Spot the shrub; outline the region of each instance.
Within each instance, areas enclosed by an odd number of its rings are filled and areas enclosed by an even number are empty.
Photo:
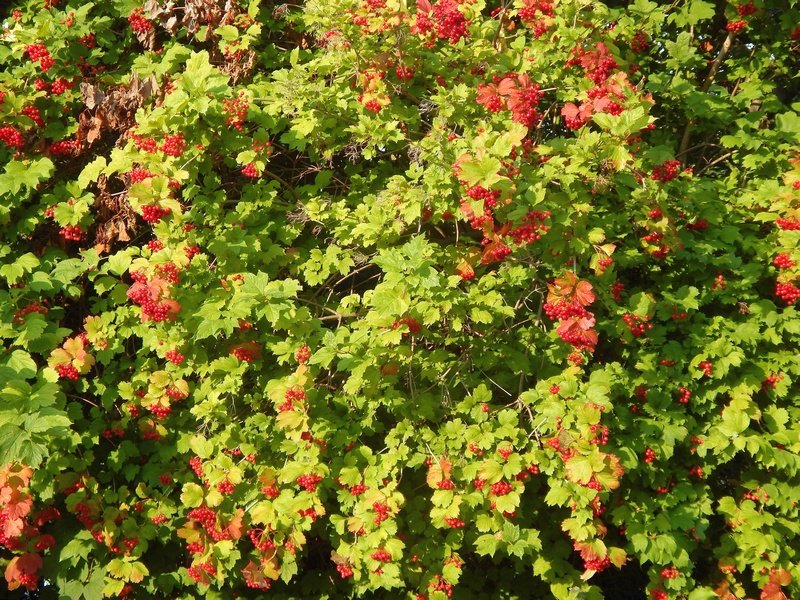
[[[795,0],[632,2],[436,0],[310,0],[306,3],[28,0],[11,3],[0,37],[0,423],[0,556],[9,590],[39,590],[40,597],[255,597],[263,590],[280,597],[619,597],[622,592],[662,598],[787,598],[800,594],[799,426],[800,183],[798,69],[800,8]]]

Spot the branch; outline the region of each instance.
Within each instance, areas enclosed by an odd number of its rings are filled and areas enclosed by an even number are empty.
[[[735,32],[728,32],[720,50],[712,64],[709,72],[701,87],[701,92],[707,92],[710,88],[717,73],[733,42],[735,36]],[[679,148],[679,155],[685,154],[689,145],[691,133],[691,121],[688,121],[685,127]]]

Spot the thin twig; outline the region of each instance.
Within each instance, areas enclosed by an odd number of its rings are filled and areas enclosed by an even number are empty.
[[[707,92],[710,88],[719,69],[732,44],[735,34],[734,32],[728,32],[720,50],[712,64],[709,72],[701,88],[701,92]],[[691,120],[689,120],[685,127],[679,148],[679,155],[685,154],[689,145],[691,134]]]

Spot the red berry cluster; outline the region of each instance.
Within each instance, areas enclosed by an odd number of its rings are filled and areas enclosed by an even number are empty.
[[[171,406],[167,405],[165,406],[158,403],[154,403],[147,407],[153,414],[158,420],[162,420],[166,418],[171,414],[172,410]]]
[[[185,393],[174,386],[170,386],[164,391],[171,399],[176,400],[180,400],[186,397]]]
[[[209,561],[194,566],[187,569],[187,574],[197,583],[206,582],[206,575],[210,577],[216,576],[216,567]]]
[[[0,126],[0,141],[4,142],[8,147],[16,150],[20,150],[24,147],[25,141],[23,135],[18,130],[13,127],[8,125]]]
[[[223,495],[230,495],[235,491],[235,487],[233,483],[226,479],[217,485],[217,490]]]
[[[776,267],[780,269],[790,269],[797,265],[795,261],[791,259],[790,255],[787,253],[781,253],[776,256],[773,260],[772,264]]]
[[[479,185],[475,185],[467,190],[467,196],[474,200],[483,200],[483,204],[484,208],[494,209],[497,205],[497,202],[500,197],[501,193],[499,190],[489,190]]]
[[[131,183],[138,183],[143,181],[149,178],[155,177],[155,174],[146,169],[142,168],[135,168],[127,173],[129,179]]]
[[[615,302],[620,303],[622,294],[625,289],[625,285],[620,282],[615,282],[611,287],[611,293],[613,298]]]
[[[593,437],[590,441],[591,444],[596,445],[607,445],[609,438],[609,429],[607,426],[603,426],[598,423],[590,425],[590,432],[593,433]]]
[[[153,23],[144,16],[142,7],[135,7],[128,17],[129,24],[132,31],[137,34],[144,34],[150,31],[154,27]]]
[[[800,300],[800,287],[797,286],[790,282],[782,283],[776,283],[775,293],[776,297],[782,300],[787,305],[791,305]]]
[[[522,223],[518,226],[510,231],[508,234],[517,245],[525,245],[541,239],[542,234],[548,232],[550,227],[543,222],[551,217],[550,211],[529,211],[524,218]]]
[[[713,363],[709,361],[701,361],[697,366],[702,370],[705,375],[711,377],[713,368]]]
[[[49,310],[46,306],[41,305],[39,301],[34,301],[14,313],[12,320],[14,324],[23,324],[25,321],[25,316],[32,313],[48,314]]]
[[[698,479],[702,479],[704,477],[704,473],[703,469],[699,466],[695,466],[691,468],[690,468],[688,473],[692,477],[694,477]]]
[[[307,491],[312,493],[316,491],[317,487],[324,477],[312,474],[305,474],[300,476],[296,479],[296,483],[301,487]]]
[[[70,82],[66,79],[62,77],[56,80],[52,85],[50,90],[52,94],[56,95],[60,95],[74,86],[74,82]]]
[[[153,153],[157,151],[158,147],[157,141],[154,138],[141,136],[134,133],[131,133],[130,135],[138,149],[149,153]]]
[[[767,493],[763,491],[755,490],[747,491],[742,494],[743,499],[750,500],[754,502],[761,502],[763,503],[768,501],[769,497]]]
[[[31,119],[39,128],[43,128],[45,125],[44,121],[41,116],[40,110],[36,106],[32,105],[27,105],[22,109],[21,113]]]
[[[668,600],[668,596],[667,591],[656,589],[650,591],[651,600]]]
[[[411,316],[406,316],[402,318],[393,322],[392,327],[393,330],[398,328],[403,325],[407,326],[409,332],[404,332],[403,335],[413,334],[412,335],[418,334],[421,330],[421,326],[419,322]]]
[[[674,179],[678,176],[681,171],[681,162],[677,160],[670,160],[653,167],[651,175],[651,179],[663,183],[665,183]]]
[[[594,559],[584,560],[584,570],[592,570],[597,572],[601,572],[605,570],[611,566],[611,560],[607,557],[602,558],[598,558]]]
[[[190,261],[197,255],[201,253],[202,251],[200,247],[196,245],[191,245],[184,248],[184,252],[187,257]]]
[[[38,62],[42,72],[47,72],[55,63],[55,62],[45,45],[37,43],[25,46],[24,52],[27,54],[30,60]]]
[[[452,44],[456,44],[460,39],[468,37],[468,33],[467,29],[468,23],[464,15],[460,12],[458,3],[454,0],[440,0],[433,7],[432,11],[433,21],[432,25],[435,35],[440,39],[446,39]],[[418,27],[422,29],[418,12]]]
[[[192,510],[188,513],[187,518],[198,521],[203,527],[208,535],[215,541],[229,540],[231,537],[230,533],[226,530],[222,530],[217,527],[217,515],[213,510],[207,507],[200,507]]]
[[[191,555],[201,554],[205,552],[205,546],[200,542],[194,542],[187,544],[187,552]]]
[[[350,486],[349,491],[352,496],[356,497],[362,494],[367,491],[368,488],[369,487],[362,483],[361,483]]]
[[[149,223],[156,223],[171,212],[170,208],[165,208],[155,204],[141,206],[142,218]]]
[[[269,551],[275,548],[275,544],[269,537],[263,529],[251,529],[248,532],[248,536],[255,547],[259,552],[264,553]]]
[[[501,448],[497,450],[498,454],[504,459],[502,460],[507,460],[510,455],[514,452],[513,448],[508,447],[510,448]]]
[[[528,83],[512,93],[507,104],[512,113],[512,121],[519,123],[529,128],[533,128],[538,124],[542,117],[537,108],[539,102],[544,94],[540,90],[540,86],[536,83]]]
[[[401,65],[398,65],[395,69],[395,73],[399,80],[409,80],[413,78],[415,74],[414,70],[409,67]]]
[[[49,153],[53,155],[64,156],[72,155],[76,153],[78,149],[78,144],[75,140],[65,139],[50,144],[48,148]]]
[[[761,388],[763,392],[769,389],[775,389],[777,383],[783,379],[783,375],[779,373],[771,373],[762,383]]]
[[[185,359],[184,355],[183,355],[175,349],[165,352],[165,358],[174,364],[179,365],[183,363]]]
[[[280,494],[280,492],[276,486],[272,485],[268,486],[261,487],[261,491],[268,499],[273,499],[277,498]]]
[[[744,30],[747,26],[747,22],[744,20],[738,20],[732,21],[727,23],[726,27],[726,31],[731,32],[729,33],[737,34]]]
[[[679,387],[678,402],[684,404],[688,404],[691,398],[691,391],[684,387]]]
[[[150,320],[160,322],[175,318],[180,310],[180,306],[177,302],[164,298],[167,296],[166,281],[154,278],[148,285],[146,275],[130,273],[136,282],[129,288],[126,294],[128,298],[141,307],[142,321]]]
[[[165,135],[162,143],[160,149],[163,153],[169,156],[178,157],[182,156],[186,148],[186,142],[183,134],[179,133],[174,135]]]
[[[391,562],[392,558],[390,553],[384,549],[378,549],[370,555],[371,559],[381,562]]]
[[[648,330],[652,330],[653,324],[648,322],[648,316],[639,316],[631,313],[627,313],[622,317],[633,336],[638,338],[644,335]]]
[[[261,174],[256,167],[254,163],[249,163],[241,168],[241,174],[249,178],[255,179],[259,178]]]
[[[363,94],[358,96],[358,100],[367,110],[376,114],[380,112],[383,108],[382,104],[378,101],[374,99],[369,99]]]
[[[338,564],[336,568],[340,576],[345,579],[349,578],[353,576],[353,571],[351,567],[347,565],[343,564]]]
[[[96,47],[97,45],[96,37],[94,33],[90,33],[86,35],[81,37],[77,40],[88,48],[92,49]]]
[[[630,47],[633,52],[638,54],[646,51],[649,46],[649,43],[647,34],[643,32],[637,32],[632,38],[630,42]]]
[[[78,380],[80,375],[78,371],[70,362],[66,364],[60,364],[55,367],[58,374],[60,378],[64,378],[74,380]]]
[[[449,479],[443,479],[437,483],[437,488],[443,490],[452,490],[456,487],[453,481]]]
[[[80,241],[82,238],[84,233],[80,225],[69,225],[60,229],[59,233],[62,238],[68,241]]]
[[[148,242],[147,247],[151,252],[155,253],[160,251],[164,249],[163,243],[156,239],[155,239]]]
[[[456,518],[444,518],[445,522],[449,527],[454,529],[461,528],[465,527],[465,523],[463,520]]]
[[[389,506],[384,503],[380,502],[374,502],[372,506],[373,510],[376,514],[374,518],[374,522],[376,526],[389,518],[390,509]]]
[[[486,246],[481,259],[481,264],[490,264],[494,262],[500,262],[512,253],[512,249],[504,243],[499,241],[494,241],[488,237],[484,237],[481,243]]]
[[[307,363],[311,356],[311,351],[307,345],[301,345],[295,352],[295,358],[299,364],[303,364]]]
[[[572,50],[573,57],[567,61],[567,66],[579,65],[583,68],[585,76],[590,79],[597,85],[604,83],[611,74],[613,70],[617,68],[618,64],[614,59],[608,47],[603,42],[598,42],[593,49],[587,50],[581,47],[577,47]]]
[[[489,492],[491,495],[498,496],[502,496],[506,495],[512,491],[514,487],[510,483],[503,481],[496,482],[498,483],[491,484]]]
[[[518,15],[523,22],[535,20],[537,12],[541,12],[544,16],[553,17],[554,15],[554,11],[553,2],[550,0],[523,0],[523,6],[518,11]]]
[[[179,269],[175,263],[171,262],[167,262],[156,267],[156,272],[158,277],[172,284],[180,283]]]
[[[655,452],[650,448],[646,448],[644,454],[644,461],[646,464],[650,464],[654,462],[657,458]]]
[[[249,107],[249,103],[243,92],[239,92],[238,96],[233,99],[222,99],[223,110],[227,113],[226,122],[228,126],[241,132],[246,119]]]
[[[779,228],[783,230],[796,231],[800,230],[800,220],[783,218],[779,218],[775,220]]]

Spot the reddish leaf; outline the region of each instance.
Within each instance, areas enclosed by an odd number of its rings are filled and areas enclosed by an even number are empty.
[[[512,78],[506,77],[499,82],[498,89],[498,93],[502,96],[509,96],[516,91],[517,87],[516,81]]]
[[[586,281],[579,281],[575,287],[574,294],[574,300],[583,306],[587,306],[595,301],[595,296],[592,290],[592,285]]]
[[[20,556],[14,557],[8,564],[5,571],[5,578],[8,584],[8,588],[12,590],[16,589],[21,585],[19,580],[21,575],[36,575],[42,566],[43,562],[41,556],[36,553],[27,553]]]
[[[417,12],[426,15],[432,11],[432,7],[431,3],[427,0],[417,0]]]

